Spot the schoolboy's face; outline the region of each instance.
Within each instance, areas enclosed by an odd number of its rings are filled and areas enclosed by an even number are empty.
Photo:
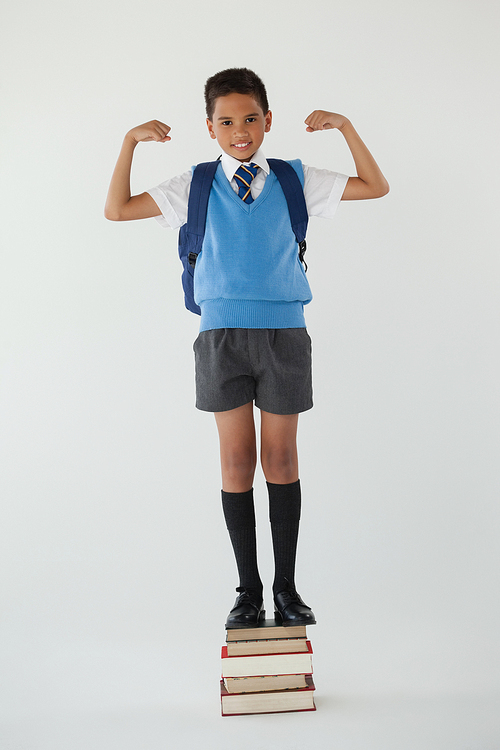
[[[261,145],[265,134],[271,127],[272,115],[271,111],[264,113],[261,107],[251,96],[237,93],[233,93],[226,96],[217,98],[212,120],[207,119],[207,125],[211,137],[217,140],[221,148],[228,154],[242,162],[248,162]]]

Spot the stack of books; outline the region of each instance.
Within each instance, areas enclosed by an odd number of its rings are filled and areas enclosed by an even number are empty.
[[[226,645],[222,647],[222,677],[220,685],[222,716],[234,715],[316,710],[313,696],[315,688],[312,676],[312,648],[304,626],[284,627],[273,620],[264,620],[258,627],[247,629],[231,629],[226,631]]]

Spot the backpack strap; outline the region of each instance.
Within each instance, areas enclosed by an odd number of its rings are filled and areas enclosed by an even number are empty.
[[[194,267],[197,255],[201,249],[202,242],[204,237],[208,202],[211,188],[214,176],[219,164],[219,160],[201,163],[196,166],[192,176],[188,203],[187,226],[186,230],[188,234],[192,236],[190,251],[188,254],[188,259],[191,266]]]
[[[307,265],[304,259],[304,255],[306,250],[306,235],[308,223],[308,214],[302,185],[295,169],[285,160],[271,158],[266,160],[279,181],[287,202],[291,223],[299,248],[299,255],[300,261],[304,263],[305,270],[307,271]]]
[[[203,242],[208,202],[213,179],[220,160],[215,161],[202,163],[196,166],[193,172],[190,188],[188,203],[187,222],[180,228],[178,248],[179,256],[183,266],[182,283],[184,291],[186,309],[201,316],[201,310],[194,300],[194,267]]]

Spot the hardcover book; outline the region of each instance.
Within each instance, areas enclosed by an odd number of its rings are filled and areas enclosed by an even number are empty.
[[[307,674],[291,674],[289,675],[262,675],[247,677],[227,677],[222,680],[228,693],[242,693],[272,691],[287,690],[307,687]]]
[[[307,651],[303,653],[277,653],[236,656],[228,656],[228,646],[222,646],[222,677],[233,677],[286,674],[312,674],[312,649],[310,641],[306,640]]]
[[[315,688],[312,678],[309,674],[306,678],[306,684],[304,688],[265,692],[237,693],[228,693],[223,680],[221,680],[221,710],[223,716],[234,715],[297,711],[311,711],[316,710],[313,693]]]
[[[228,656],[249,655],[261,655],[277,653],[292,653],[307,652],[307,642],[306,638],[285,638],[283,639],[245,640],[231,641],[227,642],[227,650]]]
[[[273,639],[278,638],[282,639],[293,638],[306,638],[306,626],[295,626],[285,627],[279,624],[273,619],[266,619],[254,628],[230,629],[226,630],[226,641],[252,640]]]

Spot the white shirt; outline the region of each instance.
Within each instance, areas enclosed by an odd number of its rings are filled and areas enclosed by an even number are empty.
[[[333,218],[347,183],[348,176],[325,169],[319,169],[303,165],[304,177],[304,195],[309,216],[315,216],[323,218]],[[168,228],[178,228],[187,221],[187,210],[192,173],[191,169],[181,175],[174,177],[147,191],[156,202],[162,214],[155,217],[162,226]],[[259,195],[264,186],[266,178],[271,170],[261,148],[252,156],[252,162],[258,165],[259,169],[251,184],[251,194],[254,199]],[[223,152],[221,160],[223,170],[233,189],[237,192],[239,188],[233,174],[241,165],[240,161]]]

